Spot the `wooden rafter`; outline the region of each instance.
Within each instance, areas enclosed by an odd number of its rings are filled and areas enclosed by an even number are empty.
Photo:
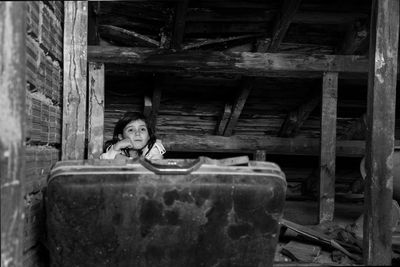
[[[223,135],[225,129],[230,117],[231,117],[232,111],[232,105],[228,103],[226,103],[224,107],[224,110],[222,115],[217,125],[216,130],[216,135]]]
[[[330,71],[335,72],[368,73],[368,58],[363,56],[313,55],[270,53],[230,52],[231,53],[206,51],[190,51],[174,52],[156,49],[132,47],[114,47],[88,46],[88,57],[90,61],[95,62],[126,64],[136,65],[150,69],[167,72],[182,71],[195,71],[201,73],[225,73],[246,75],[244,74],[262,76],[266,73],[275,72],[321,72]]]
[[[284,137],[293,137],[297,133],[299,129],[307,119],[312,111],[316,108],[321,101],[321,95],[322,94],[318,93],[313,96],[309,98],[303,103],[295,110],[290,112],[289,113],[283,123],[277,136]]]
[[[178,1],[177,4],[175,15],[175,19],[174,26],[171,43],[171,48],[173,49],[180,50],[181,48],[182,43],[185,30],[185,25],[186,13],[188,8],[189,0],[181,0],[183,1]]]
[[[300,5],[301,1],[302,0],[284,0],[279,16],[275,22],[274,26],[270,45],[268,49],[269,52],[275,52],[278,50],[279,46],[283,39]]]
[[[130,45],[139,44],[144,45],[150,47],[159,47],[160,43],[157,41],[144,35],[135,32],[131,30],[127,30],[123,28],[115,26],[109,25],[101,25],[100,27],[99,25],[99,30],[102,36],[113,40],[126,45]]]
[[[184,45],[182,49],[183,50],[187,50],[196,48],[196,49],[204,46],[221,44],[222,43],[227,43],[240,40],[244,40],[246,41],[251,39],[252,38],[256,38],[261,35],[259,34],[250,34],[246,35],[236,36],[224,38],[210,39],[203,40]]]
[[[248,96],[250,92],[253,87],[253,78],[250,78],[246,77],[242,79],[240,91],[234,104],[232,107],[232,112],[230,116],[229,120],[224,131],[224,136],[228,136],[232,135],[233,130],[235,127],[242,111],[245,104]]]

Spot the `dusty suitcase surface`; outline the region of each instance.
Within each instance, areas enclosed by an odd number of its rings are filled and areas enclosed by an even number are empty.
[[[270,163],[257,164],[253,167],[225,167],[202,164],[200,159],[195,162],[189,162],[191,167],[161,169],[164,164],[168,167],[172,164],[185,165],[187,161],[159,161],[162,165],[150,171],[147,163],[145,168],[140,162],[129,164],[110,161],[73,161],[61,162],[54,167],[48,184],[46,204],[47,208],[47,223],[51,262],[52,266],[272,266],[279,230],[279,220],[282,215],[286,189],[285,177],[277,165]]]

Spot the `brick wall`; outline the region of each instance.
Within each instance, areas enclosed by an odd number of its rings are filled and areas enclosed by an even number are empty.
[[[27,80],[26,113],[26,152],[24,192],[24,209],[25,213],[24,222],[23,249],[24,257],[22,266],[46,266],[48,262],[46,250],[43,196],[47,178],[52,165],[60,159],[62,106],[62,82],[63,38],[63,1],[31,1],[26,3],[27,11],[26,65],[27,69],[26,76]]]

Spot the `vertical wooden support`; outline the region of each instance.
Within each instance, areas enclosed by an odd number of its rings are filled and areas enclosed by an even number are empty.
[[[266,161],[266,151],[264,150],[256,150],[256,152],[254,154],[254,160],[259,161]]]
[[[23,180],[24,170],[25,108],[26,83],[25,74],[26,70],[25,65],[25,38],[26,34],[25,25],[26,10],[24,2],[0,2],[0,9],[0,118],[1,131],[0,136],[0,167],[1,189],[1,266],[22,266],[23,230]]]
[[[62,160],[83,159],[85,150],[85,135],[87,91],[87,40],[88,18],[88,1],[66,1],[64,5],[64,64],[63,69],[64,73],[63,77],[64,81],[63,106],[62,148]]]
[[[368,84],[367,119],[366,162],[366,176],[364,210],[363,256],[365,265],[391,265],[392,255],[392,239],[391,225],[393,185],[393,171],[395,108],[398,49],[399,13],[399,0],[374,0],[372,5],[369,60],[370,64]]]
[[[323,74],[322,103],[321,121],[320,168],[320,178],[319,201],[319,221],[321,222],[333,220],[334,212],[335,183],[335,168],[336,146],[336,129],[337,107],[338,73],[328,72]]]
[[[89,62],[89,101],[88,124],[88,159],[94,159],[98,158],[103,151],[104,120],[104,79],[105,81],[104,72],[104,63],[97,63]]]

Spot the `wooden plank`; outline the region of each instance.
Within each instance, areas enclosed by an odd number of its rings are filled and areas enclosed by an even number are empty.
[[[276,20],[274,26],[270,45],[268,49],[269,52],[275,52],[278,50],[279,46],[283,39],[301,3],[301,0],[284,0],[280,11],[279,16]]]
[[[171,48],[173,49],[180,50],[181,48],[185,30],[185,24],[186,14],[189,2],[189,0],[183,0],[176,2],[177,6],[175,12],[175,19],[173,32],[171,42]]]
[[[64,3],[64,52],[63,69],[64,73],[63,102],[63,116],[62,139],[62,160],[84,159],[85,141],[86,108],[87,74],[87,40],[88,18],[88,1],[68,1]]]
[[[0,100],[0,123],[1,127],[0,144],[0,168],[1,190],[1,266],[22,266],[23,234],[23,210],[24,170],[25,166],[24,162],[25,122],[26,69],[25,64],[26,54],[25,50],[26,24],[26,2],[0,2],[0,90],[1,95]]]
[[[273,137],[251,136],[248,135],[244,136],[235,135],[230,137],[211,135],[197,135],[175,134],[174,135],[158,133],[157,136],[162,140],[164,145],[168,151],[187,151],[230,152],[244,152],[252,153],[256,150],[265,150],[267,154],[309,155],[320,155],[320,140],[315,138],[287,138]],[[360,157],[364,155],[365,151],[365,141],[356,140],[352,141],[337,141],[336,152],[336,156],[341,156]],[[400,144],[399,140],[397,143]]]
[[[364,56],[315,55],[292,54],[272,53],[226,52],[210,51],[184,51],[176,52],[147,48],[130,47],[98,46],[88,46],[88,60],[94,62],[112,63],[136,65],[149,70],[169,72],[180,71],[203,73],[220,73],[241,74],[262,76],[271,72],[325,72],[329,71],[333,72],[368,73],[368,59]]]
[[[216,131],[216,135],[223,135],[225,129],[230,117],[231,117],[232,111],[232,105],[228,103],[226,103],[224,107],[224,110],[222,115],[218,123]]]
[[[88,6],[89,10],[88,11],[88,44],[91,45],[98,45],[100,41],[100,38],[98,30],[98,19],[97,14],[99,11],[100,6],[100,2],[96,2],[92,1],[94,2],[89,2]]]
[[[254,160],[259,161],[266,161],[266,151],[264,150],[256,150],[256,152],[254,154]]]
[[[365,265],[391,265],[392,261],[392,234],[391,227],[393,184],[393,169],[395,110],[397,65],[398,55],[399,21],[399,0],[374,0],[372,4],[369,53],[370,65],[368,84],[367,111],[367,116],[366,165],[364,212],[363,256]]]
[[[278,136],[283,137],[293,137],[297,133],[299,129],[307,119],[312,111],[317,107],[321,100],[321,94],[316,94],[310,98],[304,103],[295,110],[290,112],[287,116],[284,122],[283,122],[280,130]]]
[[[321,118],[321,127],[320,166],[319,215],[319,222],[333,221],[334,213],[335,180],[336,154],[336,131],[337,109],[338,81],[338,73],[331,73],[324,73],[323,78]]]
[[[163,76],[161,77],[157,77],[155,83],[153,91],[152,100],[152,108],[150,118],[151,123],[155,126],[153,127],[155,127],[157,123],[157,117],[159,110],[161,101],[162,91],[162,87],[163,83],[161,82],[167,77]]]
[[[248,96],[250,92],[253,87],[253,79],[251,78],[246,77],[242,79],[240,91],[235,102],[235,103],[232,108],[232,113],[224,131],[224,136],[228,136],[232,135],[233,130],[235,127],[242,111],[245,104]]]
[[[137,33],[132,30],[128,30],[123,28],[111,25],[100,25],[99,30],[102,36],[113,40],[126,45],[134,46],[136,45],[152,47],[159,47],[161,43],[147,36]]]
[[[260,36],[260,34],[246,34],[248,35],[244,35],[229,37],[223,38],[209,39],[203,40],[196,42],[190,43],[183,46],[182,50],[187,50],[197,48],[195,49],[205,46],[216,45],[224,43],[227,43],[240,40],[243,40],[247,42],[251,41],[252,38],[255,38]]]
[[[146,95],[144,97],[144,108],[143,113],[145,117],[149,117],[151,115],[152,109],[152,102],[150,97]]]
[[[103,139],[104,125],[104,93],[105,85],[104,83],[105,79],[104,64],[100,63],[95,63],[89,62],[89,101],[88,124],[88,159],[95,159],[100,157],[100,155],[103,151],[103,145],[104,137]]]

